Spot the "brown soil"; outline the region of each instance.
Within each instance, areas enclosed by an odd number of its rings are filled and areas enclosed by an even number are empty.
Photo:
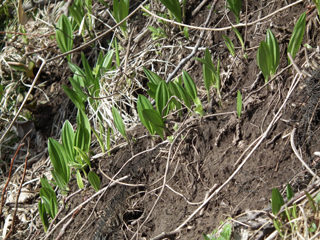
[[[287,66],[286,49],[292,30],[297,19],[306,9],[306,2],[289,8],[258,24],[238,29],[242,36],[246,36],[247,60],[243,58],[239,49],[240,45],[233,31],[207,32],[200,47],[207,47],[213,52],[215,65],[220,58],[222,71],[226,73],[232,68],[230,74],[223,76],[221,107],[218,100],[213,101],[212,117],[194,117],[186,123],[177,116],[172,116],[181,126],[173,143],[165,143],[156,138],[149,137],[146,129],[139,125],[131,133],[137,140],[119,148],[112,152],[111,156],[105,155],[92,160],[93,168],[98,174],[101,180],[101,188],[107,188],[103,195],[91,199],[86,205],[79,210],[72,222],[66,224],[71,218],[70,213],[95,193],[91,187],[84,191],[73,196],[68,203],[67,208],[60,215],[57,222],[64,220],[53,233],[54,238],[58,236],[61,228],[67,226],[66,231],[60,239],[93,239],[97,231],[101,231],[101,217],[108,224],[106,218],[113,218],[112,214],[108,217],[105,211],[106,207],[117,195],[118,202],[112,206],[119,209],[117,218],[116,235],[107,230],[102,239],[153,239],[163,233],[169,233],[186,221],[191,214],[198,212],[180,229],[174,234],[163,235],[157,239],[203,239],[202,233],[209,233],[229,217],[235,218],[241,214],[251,210],[262,210],[270,204],[272,187],[284,190],[289,181],[295,192],[305,189],[311,178],[293,152],[290,143],[290,133],[295,126],[299,129],[294,142],[301,145],[304,159],[314,168],[318,168],[317,159],[312,158],[318,142],[317,127],[318,121],[317,106],[308,114],[308,105],[311,95],[304,92],[305,78],[298,86],[283,109],[281,117],[272,123],[275,115],[285,100],[294,77],[292,68],[285,71],[266,87],[260,88],[265,83],[256,62],[256,50],[260,42],[265,39],[266,30],[270,28],[278,38],[282,55],[278,72]],[[274,2],[253,0],[248,2],[248,22],[252,22],[285,6],[285,1]],[[35,113],[48,117],[39,122],[39,130],[43,131],[46,138],[51,135],[51,120],[58,110],[57,106],[67,99],[58,83],[59,95],[44,112],[40,106]],[[210,105],[207,101],[202,76],[202,64],[192,59],[183,66],[195,80],[206,112],[210,110]],[[173,54],[170,49],[162,48],[160,54],[147,56],[151,59],[162,59],[176,65],[192,51],[182,47]],[[191,18],[191,12],[201,1],[195,0],[188,4],[188,24],[198,26],[205,22],[209,10],[206,6],[195,16]],[[210,21],[209,27],[221,27],[231,25],[224,15],[224,1],[218,1],[215,13]],[[310,28],[303,41],[316,48],[319,38],[311,21],[317,16],[314,14],[308,22]],[[234,62],[223,42],[222,34],[229,36],[236,45],[239,58]],[[239,120],[236,115],[236,97],[239,89],[244,100],[244,110]],[[187,46],[194,46],[200,34],[199,30],[189,30],[191,39]],[[122,182],[128,186],[117,184],[107,187],[110,182],[106,175],[112,178],[120,170],[115,179],[126,177]],[[303,134],[306,120],[313,112],[315,116],[309,128],[308,137]],[[303,50],[297,54],[296,61],[300,67],[305,60]],[[53,70],[54,79],[61,77],[66,83],[69,72],[65,69],[63,77]],[[168,40],[163,40],[163,45],[177,44],[176,38],[170,35]],[[70,194],[79,189],[74,178],[70,183]],[[267,129],[272,125],[262,143],[257,145],[257,140]],[[196,210],[211,194],[212,197],[200,212]],[[73,105],[70,101],[65,106],[70,109],[68,115],[74,117]],[[175,68],[169,65],[165,74],[161,76],[164,80]],[[153,62],[154,69],[164,68],[161,62]],[[136,52],[144,48],[148,35],[141,43]],[[147,81],[145,77],[140,77],[141,82],[145,87]],[[198,51],[194,57],[203,57],[203,51]],[[239,167],[239,170],[226,185],[225,183]],[[229,12],[230,21],[235,23],[233,15]],[[35,239],[45,236],[42,231]],[[240,232],[239,227],[234,229],[234,234]],[[242,6],[243,17],[247,6]],[[139,26],[133,36],[139,35]],[[41,228],[39,217],[36,224]],[[132,238],[136,233],[140,238]],[[162,185],[165,176],[166,186]],[[123,198],[118,192],[123,192]],[[267,229],[261,236],[267,234]],[[312,88],[310,84],[306,88]]]

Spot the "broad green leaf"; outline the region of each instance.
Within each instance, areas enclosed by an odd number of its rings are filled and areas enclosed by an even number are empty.
[[[84,77],[86,76],[83,70],[76,65],[70,62],[68,62],[69,67],[74,74],[73,79],[78,82],[81,86],[82,87],[88,86],[89,84],[87,83],[87,79]]]
[[[69,158],[69,161],[74,161],[74,157],[75,155],[73,147],[74,145],[74,136],[75,136],[72,125],[71,124],[68,120],[66,120],[62,128],[61,135],[62,145],[68,154]]]
[[[224,39],[224,41],[229,51],[234,58],[235,55],[235,48],[233,43],[232,42],[227,36],[223,35],[222,36]]]
[[[107,70],[111,69],[112,60],[114,52],[115,51],[111,50],[109,51],[108,51],[104,58],[102,65],[102,69],[106,69]]]
[[[156,85],[159,85],[160,83],[160,82],[164,81],[161,77],[149,70],[144,67],[143,66],[143,70],[145,74],[150,82]]]
[[[68,87],[64,85],[62,87],[65,92],[71,100],[75,105],[78,108],[76,109],[83,110],[84,112],[85,108],[82,98],[74,91]]]
[[[58,211],[57,202],[53,197],[51,197],[50,202],[50,209],[52,217],[53,218],[55,217]],[[54,191],[52,194],[55,195]]]
[[[143,111],[143,115],[146,120],[149,121],[157,126],[161,127],[162,128],[166,127],[165,126],[162,117],[161,119],[161,115],[156,110],[152,109],[144,109]]]
[[[84,101],[89,97],[86,93],[85,94],[82,90],[79,83],[73,79],[74,78],[69,77],[69,80],[71,84],[72,85],[74,90],[83,101]]]
[[[76,173],[76,178],[77,184],[79,188],[79,189],[83,189],[84,187],[84,185],[82,179],[81,174],[79,170],[77,170]]]
[[[284,202],[283,198],[281,194],[277,188],[273,188],[272,192],[272,196],[271,201],[272,211],[274,215],[277,215],[279,211],[284,204]]]
[[[269,77],[271,66],[271,61],[272,61],[271,57],[270,50],[266,42],[262,41],[259,46],[257,53],[257,63],[264,76],[265,80],[265,82],[267,82]]]
[[[67,153],[61,144],[56,141],[55,139],[49,138],[48,143],[48,150],[51,162],[53,166],[55,171],[61,175],[65,182],[69,182],[70,176],[70,169],[67,164],[68,164],[68,157]]]
[[[236,23],[239,24],[240,20],[240,13],[242,4],[241,0],[227,0],[227,2],[229,6],[226,6],[230,11],[234,13],[236,19]]]
[[[77,147],[87,153],[89,152],[90,144],[89,138],[90,140],[91,138],[90,134],[88,131],[81,123],[79,126],[78,124],[78,128],[75,133],[75,137],[74,146]]]
[[[288,202],[294,195],[293,191],[289,183],[287,185],[287,196]]]
[[[69,178],[67,182],[62,175],[55,171],[51,171],[53,177],[56,183],[61,190],[63,190],[67,188],[67,183],[69,182]],[[69,166],[68,167],[69,169]]]
[[[91,129],[89,120],[87,116],[84,111],[80,110],[78,110],[77,119],[77,121],[78,129],[80,125],[82,125],[86,131],[83,133],[86,141],[84,141],[84,148],[79,147],[86,152],[89,152],[89,150],[91,142]],[[76,146],[78,146],[77,144]]]
[[[180,101],[182,99],[181,95],[178,90],[175,84],[171,81],[168,83],[168,87],[170,94],[168,95],[172,96],[176,96]],[[177,110],[181,109],[181,103],[176,100],[177,99],[172,99],[172,103],[173,103],[176,109]],[[174,108],[170,108],[173,110],[174,110]]]
[[[86,163],[91,169],[91,165],[90,160],[86,153],[82,150],[79,148],[75,146],[74,147],[75,151],[76,150],[83,161],[86,162]]]
[[[306,12],[304,12],[300,17],[297,22],[295,26],[290,40],[288,45],[287,52],[290,53],[293,59],[295,58],[296,54],[298,51],[302,42],[305,30],[306,22]],[[288,58],[289,65],[291,63],[290,59]]]
[[[89,171],[88,176],[88,180],[92,187],[97,191],[101,190],[100,189],[100,179],[97,174],[91,171]]]
[[[184,104],[190,109],[191,109],[191,103],[190,98],[186,92],[184,88],[182,88],[182,87],[179,83],[175,82],[174,83],[176,86],[177,90],[179,93],[175,94],[178,96],[179,95],[183,98],[179,100],[183,100]]]
[[[180,0],[160,0],[165,6],[174,16],[179,23],[181,23],[182,19],[182,15],[181,8],[179,1]]]
[[[38,206],[39,213],[41,220],[42,221],[45,232],[47,232],[49,226],[49,222],[47,216],[47,215],[44,204],[41,203],[41,201],[39,201]]]
[[[139,95],[138,97],[137,104],[137,108],[139,117],[141,122],[147,129],[151,135],[153,135],[155,130],[153,129],[149,121],[146,121],[143,115],[142,111],[145,109],[153,109],[152,105],[148,99],[144,96],[143,95]]]
[[[190,75],[184,70],[183,71],[183,75],[182,73],[184,85],[187,92],[193,101],[197,96],[197,90],[194,82]]]
[[[42,176],[40,179],[41,187],[45,187],[46,188],[51,189],[51,191],[55,191],[54,190],[50,184],[49,183],[46,177],[45,178],[45,174],[43,178]]]
[[[146,121],[149,121],[152,128],[152,130],[153,130],[158,133],[161,138],[163,139],[164,137],[163,133],[163,129],[161,128],[165,128],[165,126],[161,117],[158,111],[157,111],[153,109],[144,109],[142,112],[143,116]]]
[[[203,72],[204,84],[207,91],[208,99],[210,98],[209,96],[209,92],[211,84],[214,84],[214,72],[211,71],[209,67],[205,64],[203,64]],[[204,60],[209,64],[212,66],[213,66],[212,60],[211,59],[211,55],[208,49],[209,48],[206,48],[205,53]]]
[[[158,86],[157,88],[156,95],[156,106],[158,111],[160,115],[161,116],[166,116],[167,115],[169,111],[169,107],[166,108],[163,112],[164,107],[165,107],[168,102],[169,98],[169,91],[167,85],[163,80]],[[162,115],[162,111],[163,113],[163,115]]]
[[[156,92],[158,85],[154,84],[155,83],[148,82],[147,84],[150,90],[147,90],[148,95],[152,98],[155,99],[156,93]]]
[[[270,72],[271,74],[275,74],[276,71],[278,67],[280,58],[280,52],[278,42],[274,35],[270,29],[267,30],[266,38],[266,42],[269,48],[272,61]]]
[[[121,116],[118,111],[113,105],[112,108],[112,113],[115,125],[116,126],[118,130],[124,138],[128,141],[126,134],[125,127],[122,119]]]
[[[63,14],[62,14],[59,19],[56,26],[57,27],[56,32],[56,37],[57,43],[61,51],[64,53],[69,51],[72,50],[73,42],[73,33],[71,23],[67,16],[66,16]],[[68,55],[66,57],[70,63],[71,57],[72,56]]]
[[[238,118],[240,118],[242,109],[242,98],[240,90],[238,90],[237,97],[237,112]]]

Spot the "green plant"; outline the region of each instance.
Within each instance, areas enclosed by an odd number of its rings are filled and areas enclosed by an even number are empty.
[[[61,51],[64,53],[69,51],[72,50],[73,42],[73,35],[72,26],[70,21],[67,16],[66,17],[63,13],[59,19],[56,26],[56,37],[57,43]],[[71,61],[71,57],[72,56],[68,55],[66,57],[69,62]]]
[[[182,14],[181,7],[179,1],[180,0],[160,0],[162,4],[164,4],[166,8],[171,12],[169,12],[170,14],[172,13],[177,21],[180,23],[182,22]]]
[[[205,240],[230,240],[231,238],[232,228],[231,224],[226,224],[223,228],[221,232],[220,231],[220,236],[217,237],[218,230],[216,229],[210,234],[207,235],[203,233],[203,236]]]
[[[217,68],[215,68],[213,64],[211,55],[208,49],[205,50],[205,55],[204,59],[198,58],[194,58],[202,63],[203,63],[203,72],[204,82],[207,92],[208,102],[210,98],[209,92],[210,88],[211,84],[216,89],[219,99],[221,99],[221,94],[220,89],[221,85],[220,74],[220,60],[218,60]]]
[[[228,6],[226,6],[230,11],[234,13],[236,20],[236,24],[239,24],[240,20],[240,13],[242,5],[242,1],[240,0],[227,0]]]
[[[91,40],[92,38],[93,40],[94,36],[92,33],[91,15],[92,13],[92,0],[84,0],[86,1],[81,0],[77,0],[73,2],[72,6],[69,6],[70,17],[71,15],[75,21],[77,25],[77,30],[78,28],[84,37],[84,33],[85,34],[83,30],[85,28],[81,27],[84,26],[90,36]],[[84,9],[86,9],[87,13],[85,13]]]
[[[273,77],[277,69],[279,64],[280,56],[279,46],[277,40],[271,30],[268,29],[267,32],[266,37],[266,41],[264,41],[260,42],[259,48],[257,52],[257,63],[264,76],[265,80],[265,82],[269,82],[268,81],[269,76]]]
[[[320,15],[320,1],[318,0],[313,0],[313,1],[315,4],[317,9],[318,15],[319,17]]]
[[[115,125],[116,126],[118,130],[124,138],[128,141],[128,138],[127,138],[125,129],[123,121],[117,109],[113,106],[112,109],[112,113]]]
[[[296,24],[295,25],[293,32],[288,45],[287,52],[290,53],[293,59],[295,58],[296,54],[298,51],[302,42],[305,30],[306,22],[306,12],[304,12],[299,18]],[[288,58],[289,65],[291,63],[290,59]]]
[[[89,171],[90,173],[91,164],[88,155],[90,147],[91,139],[91,129],[89,121],[86,115],[82,110],[78,110],[77,119],[78,129],[74,132],[72,127],[69,121],[66,121],[63,126],[61,134],[62,144],[58,143],[56,140],[49,138],[48,145],[48,149],[51,162],[54,168],[52,172],[53,177],[55,181],[59,188],[63,190],[66,189],[70,178],[70,167],[75,168],[76,172],[76,177],[79,188],[84,188],[80,171],[82,171],[87,178]],[[92,186],[96,189],[100,187],[100,184]],[[95,175],[95,173],[92,173],[91,176]],[[96,184],[96,180],[92,182]]]
[[[53,220],[56,215],[58,211],[56,194],[55,194],[54,190],[50,184],[49,183],[46,177],[42,177],[40,180],[41,184],[41,188],[39,193],[41,200],[38,204],[39,214],[44,227],[44,229],[46,232],[49,226],[48,215],[52,218]]]
[[[193,110],[201,116],[205,116],[204,115],[203,109],[201,101],[198,96],[197,89],[195,85],[194,81],[188,73],[184,70],[183,69],[182,78],[183,76],[183,81],[186,91],[196,106],[197,107]]]
[[[128,16],[129,12],[129,0],[113,0],[113,15],[117,23],[121,22],[124,19]],[[127,38],[127,21],[126,21],[120,25],[121,30],[124,36]]]
[[[235,54],[235,49],[234,45],[230,39],[231,38],[226,37],[228,36],[223,35],[222,36],[224,39],[224,41],[229,51],[234,58]]]
[[[284,205],[284,201],[282,196],[278,189],[273,187],[271,201],[272,213],[275,215],[279,215],[279,217],[278,218],[274,218],[273,221],[275,227],[281,237],[285,236],[284,235],[284,224],[286,224],[286,222],[290,222],[291,231],[293,231],[297,228],[297,224],[291,222],[292,218],[297,220],[297,211],[296,204],[294,204],[292,208],[288,209],[286,205],[285,210],[285,211],[281,213],[280,212],[281,207]],[[291,184],[287,184],[287,196],[288,202],[294,195],[294,194],[290,185]]]
[[[168,37],[165,32],[162,28],[156,28],[152,26],[148,26],[148,29],[152,32],[151,34],[152,40],[156,40],[162,38],[168,38]]]
[[[242,109],[242,98],[240,90],[238,90],[237,95],[237,114],[238,118],[240,118]]]
[[[232,27],[232,28],[235,33],[237,37],[240,42],[243,52],[245,51],[245,47],[243,39],[240,33],[236,28]]]

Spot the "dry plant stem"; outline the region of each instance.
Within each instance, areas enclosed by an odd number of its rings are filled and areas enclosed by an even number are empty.
[[[299,82],[301,76],[296,75],[296,77],[294,78],[289,91],[286,98],[271,122],[266,130],[259,138],[260,138],[258,142],[250,152],[239,166],[225,182],[213,193],[188,217],[181,225],[174,230],[168,233],[163,233],[159,235],[154,238],[152,238],[152,240],[156,240],[161,239],[165,236],[169,236],[178,233],[181,229],[183,227],[205,206],[215,195],[221,191],[221,189],[229,183],[240,170],[242,168],[249,158],[262,142],[268,135],[270,130],[273,129],[275,123],[280,119],[282,110],[285,106],[293,91]],[[236,161],[239,162],[240,158]]]
[[[95,38],[88,42],[74,49],[70,50],[70,51],[57,56],[47,60],[48,63],[52,61],[56,60],[62,57],[66,56],[70,54],[78,51],[85,47],[89,46],[96,41],[110,33],[110,32],[115,30],[118,27],[124,22],[132,16],[141,8],[143,8],[142,6],[147,3],[147,0],[143,1],[138,7],[125,18],[113,27],[108,30],[104,33]]]
[[[14,228],[15,221],[17,209],[18,207],[18,201],[21,191],[21,190],[24,180],[26,172],[28,156],[29,156],[29,144],[30,142],[28,140],[28,145],[27,152],[25,160],[25,164],[23,173],[19,188],[18,190],[16,199],[15,204],[15,209],[13,215],[11,226],[11,228],[7,235],[5,236],[4,240],[8,239],[12,232],[13,232]],[[32,131],[32,129],[25,135],[24,140],[28,134]]]
[[[213,28],[199,27],[183,24],[176,22],[175,21],[160,17],[141,6],[142,9],[151,15],[157,18],[170,23],[184,27],[190,28],[191,29],[195,29],[209,31],[223,31],[232,29],[232,27],[236,28],[239,27],[243,27],[255,25],[257,23],[265,20],[282,11],[291,7],[295,5],[303,2],[305,0],[299,0],[295,2],[282,8],[277,10],[270,14],[262,18],[252,22],[245,24],[239,24],[227,27],[221,28]]]
[[[196,9],[192,11],[191,16],[194,17],[201,9],[206,3],[207,5],[208,0],[203,0],[196,8]]]
[[[306,76],[311,77],[311,74],[302,72],[301,70],[295,62],[291,54],[289,53],[288,52],[288,57],[289,57],[292,64],[298,73],[302,75],[308,75]]]
[[[43,68],[46,64],[46,61],[39,56],[38,57],[42,62],[42,63],[38,71],[36,76],[33,81],[31,86],[20,107],[8,128],[7,128],[5,132],[2,136],[0,140],[0,144],[2,143],[5,137],[12,127],[16,120],[19,116],[20,113],[33,89],[38,79]]]
[[[10,180],[12,171],[13,164],[16,157],[20,149],[24,144],[25,143],[23,143],[19,145],[15,153],[13,158],[12,158],[10,167],[7,181],[3,189],[1,197],[0,215],[0,218],[2,214],[2,210],[4,203],[4,197],[6,194],[6,188]]]
[[[294,128],[291,133],[290,141],[291,145],[292,148],[295,154],[302,164],[309,172],[313,177],[317,178],[317,180],[320,180],[320,177],[317,176],[316,173],[313,172],[311,168],[307,165],[300,155],[295,145],[294,140],[294,136],[296,129],[297,128]]]

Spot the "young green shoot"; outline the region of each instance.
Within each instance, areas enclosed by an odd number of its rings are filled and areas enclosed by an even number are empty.
[[[228,36],[223,35],[222,36],[224,39],[224,41],[229,51],[234,58],[235,56],[235,49],[234,45],[230,39],[231,38],[226,37]]]
[[[268,82],[269,76],[273,76],[278,68],[280,56],[279,46],[277,40],[271,30],[267,29],[266,41],[261,41],[257,52],[257,63],[264,76],[265,80],[265,82]]]
[[[304,12],[299,18],[295,26],[291,37],[288,45],[287,52],[291,54],[292,58],[294,59],[299,49],[302,42],[305,30],[306,22],[306,12]],[[290,64],[291,62],[289,58],[288,59],[288,63]]]
[[[129,12],[129,0],[113,0],[113,15],[117,23],[121,22],[124,19],[128,16]],[[126,39],[127,37],[127,21],[126,21],[120,25],[121,30]]]
[[[242,1],[240,0],[227,0],[228,6],[225,7],[228,8],[235,16],[236,20],[236,24],[239,24],[240,20],[240,13],[242,5]]]
[[[73,35],[72,26],[70,21],[66,15],[62,14],[58,21],[56,25],[56,37],[57,43],[61,51],[64,53],[69,51],[72,50],[73,42]],[[71,57],[72,56],[68,55],[66,57],[69,62],[71,61]]]

